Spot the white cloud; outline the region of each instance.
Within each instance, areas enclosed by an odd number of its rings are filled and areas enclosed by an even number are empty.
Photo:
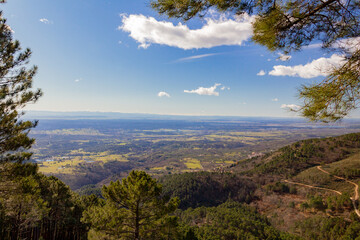
[[[315,44],[310,44],[310,45],[303,47],[306,49],[312,49],[321,48],[322,47],[322,43],[313,43]]]
[[[215,53],[210,53],[212,54],[208,54],[196,55],[192,56],[178,59],[177,61],[176,59],[176,62],[180,62],[187,61],[191,60],[204,58],[216,55],[219,55]]]
[[[287,61],[291,59],[292,57],[292,56],[281,53],[278,53],[279,57],[279,60],[282,61]]]
[[[166,92],[162,91],[158,93],[158,97],[171,97],[169,96],[171,95]]]
[[[330,58],[326,58],[322,57],[304,65],[288,66],[280,65],[274,66],[272,71],[269,72],[269,75],[278,76],[288,76],[306,78],[312,78],[320,76],[327,76],[333,68],[333,67],[337,67],[344,63],[344,59],[341,55],[333,54]]]
[[[79,82],[83,79],[81,78],[77,78],[79,79],[75,79],[75,82]]]
[[[355,37],[353,38],[349,38],[340,40],[336,42],[334,47],[341,48],[349,52],[353,53],[358,50],[360,49],[360,37]]]
[[[299,105],[291,104],[282,104],[281,107],[283,109],[298,110],[301,108]]]
[[[270,100],[276,102],[280,100],[277,98],[273,98],[275,99]]]
[[[353,52],[360,48],[360,37],[356,37],[352,38],[342,39],[335,42],[332,46],[332,47],[337,48],[341,48],[346,50],[350,52]],[[309,49],[320,48],[324,45],[321,43],[314,43],[304,47],[306,48],[304,49]]]
[[[256,74],[259,76],[263,76],[267,73],[263,70],[259,70],[261,71]]]
[[[39,21],[45,24],[52,24],[53,22],[45,18],[41,18],[40,20],[39,18]]]
[[[224,90],[230,90],[230,87],[223,86],[219,89]]]
[[[218,20],[206,19],[206,24],[199,29],[189,29],[189,27],[181,23],[174,25],[173,23],[164,21],[158,21],[152,17],[147,17],[143,15],[121,15],[122,19],[122,24],[118,29],[129,33],[130,37],[140,43],[139,47],[146,48],[150,46],[150,44],[160,44],[185,49],[190,49],[209,48],[224,45],[240,45],[252,36],[252,22],[256,17],[246,15],[241,19],[228,19],[223,17]]]
[[[185,93],[194,93],[200,95],[207,95],[211,96],[211,95],[215,96],[219,96],[219,92],[216,92],[217,87],[221,86],[221,84],[217,83],[213,86],[208,88],[202,87],[197,88],[199,89],[191,90],[184,90]]]

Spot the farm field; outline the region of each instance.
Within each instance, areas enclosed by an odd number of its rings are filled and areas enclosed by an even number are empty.
[[[90,119],[67,120],[43,119],[37,128],[32,131],[32,136],[37,140],[33,148],[33,161],[37,162],[42,173],[59,177],[73,188],[78,188],[83,185],[101,183],[114,176],[121,175],[132,169],[138,169],[145,170],[154,176],[186,172],[203,171],[219,171],[241,160],[261,155],[293,142],[307,138],[335,136],[360,130],[359,125],[355,122],[350,122],[339,125],[331,126],[311,124],[301,121],[285,119],[240,119],[210,120],[140,120],[115,119],[99,120]]]

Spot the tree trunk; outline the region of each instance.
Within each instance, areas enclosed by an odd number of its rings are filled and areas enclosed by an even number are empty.
[[[134,235],[135,239],[134,237],[135,240],[139,240],[139,200],[138,200],[136,205],[135,218],[135,237]]]

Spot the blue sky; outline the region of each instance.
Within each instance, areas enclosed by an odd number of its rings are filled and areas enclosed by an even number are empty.
[[[1,6],[16,39],[20,40],[23,47],[30,47],[33,52],[31,63],[39,66],[39,71],[35,79],[35,86],[43,89],[44,95],[36,104],[29,105],[26,109],[35,110],[66,111],[89,111],[193,115],[265,116],[280,117],[289,117],[295,114],[287,112],[286,106],[295,107],[300,104],[297,98],[297,88],[304,84],[320,81],[326,73],[325,69],[330,64],[339,64],[342,57],[323,52],[315,45],[298,53],[281,57],[278,52],[272,53],[250,41],[252,17],[237,19],[212,12],[204,19],[194,19],[186,23],[160,16],[149,7],[149,1],[139,0],[64,0],[60,1],[38,0],[10,0]]]

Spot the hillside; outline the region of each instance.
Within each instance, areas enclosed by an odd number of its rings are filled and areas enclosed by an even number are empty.
[[[360,150],[360,133],[352,133],[336,137],[308,139],[297,142],[279,149],[279,150],[269,153],[263,156],[258,157],[241,161],[231,167],[232,171],[251,176],[263,176],[286,177],[291,177],[309,168],[319,165],[332,163],[343,159]],[[253,168],[248,167],[253,165]]]
[[[234,174],[228,173],[204,172],[199,172],[195,173],[188,173],[171,175],[165,176],[159,179],[163,186],[163,193],[172,197],[179,197],[181,200],[179,208],[183,209],[200,207],[202,206],[207,207],[216,206],[225,202],[230,199],[234,201],[250,203],[252,199],[252,196],[256,188],[256,184],[250,180]]]
[[[352,228],[357,228],[360,217],[359,206],[358,185],[360,181],[360,134],[356,133],[329,138],[304,140],[287,146],[261,157],[243,160],[229,169],[260,184],[253,196],[254,201],[250,204],[267,217],[273,225],[280,230],[289,232],[307,239],[329,239],[329,235],[334,237],[330,239],[338,239],[350,233]],[[326,232],[333,232],[332,235],[326,234]]]

